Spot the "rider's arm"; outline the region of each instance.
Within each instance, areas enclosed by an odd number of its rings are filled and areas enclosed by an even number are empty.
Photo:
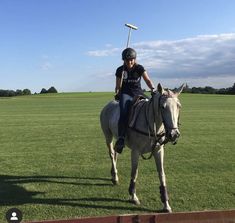
[[[121,78],[117,77],[116,78],[116,84],[115,88],[115,92],[117,95],[121,87]]]
[[[155,87],[153,83],[150,79],[146,71],[145,70],[142,76],[144,80],[147,85],[151,90],[152,92],[155,88]]]

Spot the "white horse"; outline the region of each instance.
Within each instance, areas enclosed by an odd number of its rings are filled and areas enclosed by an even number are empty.
[[[154,157],[160,182],[160,190],[161,200],[163,204],[163,211],[170,212],[172,211],[169,203],[169,199],[166,186],[166,181],[163,164],[164,154],[164,144],[168,142],[176,143],[176,142],[180,135],[178,123],[179,119],[179,111],[181,106],[178,97],[184,87],[184,84],[175,92],[168,90],[164,90],[162,86],[158,83],[158,92],[153,93],[150,100],[143,102],[143,104],[139,110],[136,119],[135,124],[128,128],[126,136],[125,143],[131,150],[131,177],[129,189],[130,201],[136,204],[140,204],[139,200],[136,194],[135,184],[137,179],[138,171],[138,164],[139,156],[143,156],[143,154],[151,152]],[[118,123],[120,111],[118,102],[114,101],[110,101],[102,110],[100,116],[101,127],[103,131],[111,160],[112,164],[111,171],[113,185],[118,183],[117,159],[118,154],[113,150],[113,137],[117,138],[118,134]]]

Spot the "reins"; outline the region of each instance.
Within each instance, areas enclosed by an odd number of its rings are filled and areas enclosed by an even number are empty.
[[[166,137],[165,136],[165,131],[163,131],[159,134],[157,133],[156,124],[156,113],[154,105],[154,94],[156,93],[152,93],[152,96],[149,102],[149,106],[146,106],[146,115],[145,115],[148,128],[148,135],[151,142],[151,136],[154,137],[154,141],[151,148],[151,152],[149,156],[147,157],[145,157],[142,153],[141,156],[144,160],[148,160],[152,158],[154,151],[156,148],[166,143],[167,141]],[[149,108],[152,103],[153,120],[153,134],[151,134],[150,124],[148,119],[149,109]],[[160,105],[160,101],[161,95],[159,98],[158,104]],[[159,106],[158,109],[159,110],[161,110]]]

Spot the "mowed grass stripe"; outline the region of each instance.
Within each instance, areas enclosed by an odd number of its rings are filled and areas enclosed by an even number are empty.
[[[128,204],[128,188],[130,177],[130,153],[127,148],[120,157],[118,164],[120,179],[120,185],[116,187],[112,186],[110,179],[110,161],[99,123],[99,114],[103,106],[114,97],[112,93],[63,93],[48,95],[38,95],[0,99],[1,106],[0,113],[0,165],[1,169],[0,178],[0,211],[3,222],[6,210],[12,207],[18,207],[23,211],[25,220],[60,219],[74,218],[84,216],[96,216],[117,214],[153,212],[162,208],[158,189],[159,184],[153,159],[149,161],[140,160],[137,192],[142,203],[139,207]],[[221,209],[230,209],[235,208],[235,153],[234,149],[235,139],[235,100],[234,96],[183,94],[179,97],[183,106],[181,113],[181,138],[176,146],[166,145],[165,166],[166,175],[173,211],[179,211]]]

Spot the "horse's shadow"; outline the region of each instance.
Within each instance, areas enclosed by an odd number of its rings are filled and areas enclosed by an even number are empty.
[[[20,176],[4,175],[0,175],[0,206],[15,206],[25,204],[33,204],[56,205],[96,209],[136,211],[157,212],[154,210],[148,209],[140,206],[128,205],[129,201],[124,199],[113,198],[95,197],[85,198],[87,197],[71,198],[37,198],[37,195],[44,194],[46,192],[38,191],[31,191],[26,189],[25,185],[19,185],[28,183],[32,184],[35,183],[66,184],[82,186],[109,187],[113,186],[109,178],[89,177],[77,177],[55,176]],[[114,201],[117,204],[113,205]]]

